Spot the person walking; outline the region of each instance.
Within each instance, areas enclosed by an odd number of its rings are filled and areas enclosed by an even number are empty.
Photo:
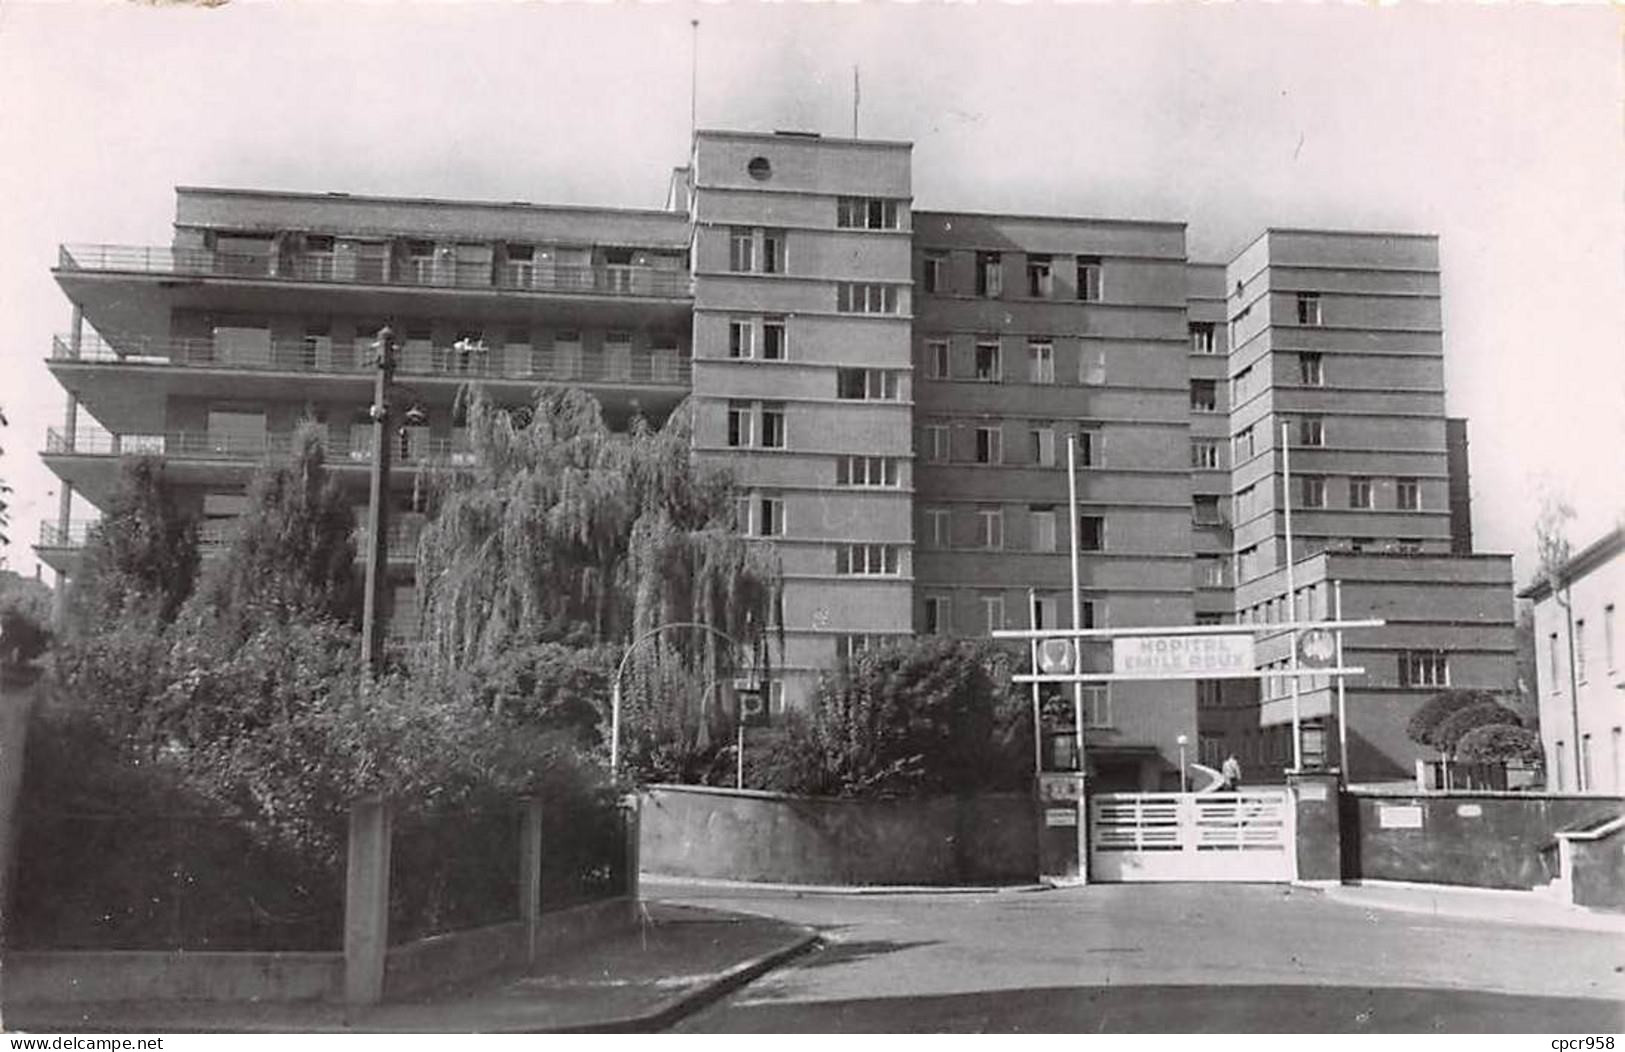
[[[1232,752],[1224,761],[1220,772],[1222,778],[1221,791],[1230,792],[1236,792],[1240,790],[1241,770],[1239,762]]]

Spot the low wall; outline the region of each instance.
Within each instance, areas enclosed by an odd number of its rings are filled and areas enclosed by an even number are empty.
[[[1576,905],[1625,912],[1625,848],[1625,832],[1617,832],[1597,840],[1572,842],[1571,850],[1572,872],[1570,879],[1572,900]]]
[[[343,991],[344,957],[340,952],[307,953],[146,951],[30,951],[6,953],[4,957],[4,996],[7,1003],[67,1003],[159,1000],[236,1001],[291,1001],[340,1000]]]
[[[938,885],[1034,881],[1038,870],[1036,803],[1027,795],[1007,794],[891,800],[856,800],[800,797],[766,792],[679,786],[651,786],[643,793],[640,848],[643,871],[668,875],[761,882],[854,885]]]
[[[4,915],[9,908],[12,870],[17,831],[17,817],[29,719],[42,691],[42,673],[37,668],[0,665],[0,930],[4,927]]]
[[[29,951],[6,953],[0,965],[6,1004],[192,1000],[224,1002],[342,1001],[344,996],[344,955],[337,952],[313,953],[120,951]],[[428,989],[460,983],[493,971],[525,967],[527,924],[514,922],[431,937],[390,949],[386,958],[385,989],[388,998],[406,998]],[[596,936],[627,930],[633,922],[632,902],[624,897],[542,914],[537,932],[538,959]]]
[[[1615,797],[1520,793],[1467,792],[1444,794],[1384,794],[1353,791],[1342,793],[1343,879],[1391,880],[1510,889],[1530,889],[1546,884],[1555,876],[1540,857],[1559,831],[1625,813],[1625,800]]]

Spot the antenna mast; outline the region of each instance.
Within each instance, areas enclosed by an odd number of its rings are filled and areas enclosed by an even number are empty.
[[[857,139],[859,132],[859,110],[861,95],[859,72],[859,67],[855,64],[853,68],[853,124],[852,137]]]
[[[692,141],[697,128],[697,73],[698,51],[698,29],[700,24],[698,19],[691,19],[691,106],[690,137]]]

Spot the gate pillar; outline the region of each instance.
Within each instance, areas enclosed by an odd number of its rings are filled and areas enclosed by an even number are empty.
[[[1038,775],[1036,804],[1039,875],[1044,881],[1067,885],[1088,883],[1087,856],[1088,847],[1086,781],[1083,772],[1044,772]]]
[[[1340,776],[1336,771],[1293,771],[1287,774],[1295,813],[1297,880],[1305,882],[1340,882],[1342,878]]]

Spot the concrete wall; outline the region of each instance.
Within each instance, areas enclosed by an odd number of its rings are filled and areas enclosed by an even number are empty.
[[[1541,851],[1553,842],[1555,833],[1621,814],[1625,801],[1619,798],[1550,795],[1479,793],[1439,795],[1388,795],[1347,792],[1343,793],[1344,880],[1396,880],[1493,888],[1530,889],[1547,883],[1554,876],[1541,861]],[[1420,812],[1420,826],[1410,826]]]
[[[903,800],[849,800],[796,797],[783,794],[693,787],[653,786],[643,795],[641,847],[642,866],[648,872],[669,875],[778,883],[861,885],[947,884],[1034,880],[1037,876],[1036,809],[1026,795],[1007,794]]]
[[[147,1000],[248,1001],[340,1001],[344,990],[344,955],[338,952],[302,953],[116,951],[104,952],[12,952],[4,955],[5,1003],[72,1003]],[[386,965],[386,998],[407,997],[427,989],[458,983],[504,967],[524,966],[526,924],[517,922],[433,937],[390,949]],[[536,940],[539,960],[593,936],[621,930],[632,923],[633,911],[624,897],[541,915]]]
[[[1617,833],[1594,841],[1576,841],[1572,843],[1570,883],[1572,900],[1576,905],[1620,911],[1625,909],[1625,851],[1621,848],[1625,840],[1625,834]]]

